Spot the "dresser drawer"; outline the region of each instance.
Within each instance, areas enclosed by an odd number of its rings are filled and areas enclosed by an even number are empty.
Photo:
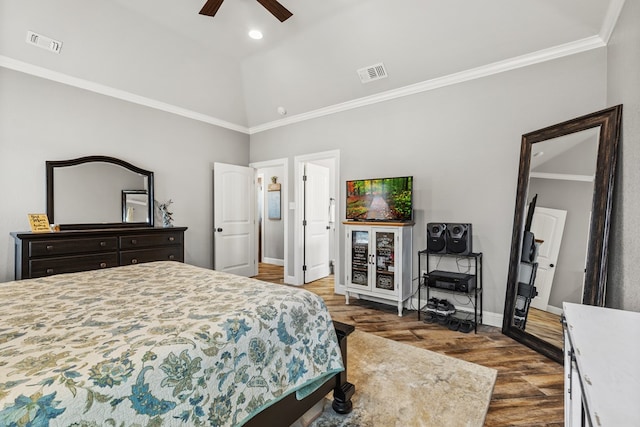
[[[177,261],[182,262],[184,261],[183,248],[182,246],[168,246],[164,247],[160,247],[149,249],[140,250],[120,251],[120,265],[129,265],[149,262],[158,261]]]
[[[111,252],[109,253],[86,255],[78,255],[70,257],[55,257],[29,260],[30,278],[42,277],[56,274],[78,272],[118,266],[118,256],[117,252]]]
[[[29,257],[53,256],[79,254],[90,252],[108,252],[117,250],[117,237],[105,237],[103,238],[65,239],[57,239],[38,241],[29,241]]]
[[[183,233],[179,232],[168,232],[164,233],[144,234],[138,235],[120,236],[120,249],[132,249],[140,247],[145,247],[169,245],[182,245],[183,239]]]

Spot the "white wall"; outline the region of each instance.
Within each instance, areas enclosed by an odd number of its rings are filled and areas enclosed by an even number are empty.
[[[413,277],[417,276],[417,251],[426,246],[426,222],[436,221],[473,223],[474,250],[484,252],[485,310],[499,314],[503,311],[515,200],[521,134],[601,109],[605,103],[606,55],[604,48],[493,76],[262,132],[251,136],[251,162],[339,149],[341,182],[356,178],[414,175],[415,216]],[[335,275],[340,283],[344,284],[344,268]],[[342,244],[339,260],[343,265],[344,248]],[[343,207],[338,213],[341,222],[345,215]],[[341,185],[340,201],[344,199],[344,185]],[[343,236],[344,228],[341,224],[338,236]]]
[[[45,212],[45,161],[67,159],[90,155],[105,155],[119,158],[155,173],[155,198],[162,202],[172,198],[175,225],[190,227],[185,236],[185,262],[205,267],[212,267],[212,173],[214,161],[247,166],[249,156],[249,136],[181,117],[5,69],[0,67],[0,188],[2,192],[0,214],[0,281],[12,280],[14,267],[13,242],[9,232],[29,230],[26,213]]]
[[[620,149],[613,213],[609,273],[606,300],[606,305],[610,307],[636,311],[640,311],[640,242],[637,231],[640,227],[640,141],[640,44],[640,2],[626,0],[608,47],[607,105],[623,104],[622,137]]]

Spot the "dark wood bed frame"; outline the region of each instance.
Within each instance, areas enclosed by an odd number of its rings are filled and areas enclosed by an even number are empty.
[[[355,328],[350,325],[335,321],[333,321],[339,343],[345,369],[328,380],[316,391],[302,400],[297,399],[294,392],[256,415],[244,425],[248,427],[288,427],[302,416],[306,412],[333,390],[334,400],[331,407],[338,413],[343,414],[351,413],[352,407],[351,398],[355,392],[355,386],[347,381],[347,336],[353,332]]]

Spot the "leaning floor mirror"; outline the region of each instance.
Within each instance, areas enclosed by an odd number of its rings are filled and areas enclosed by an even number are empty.
[[[623,106],[620,105],[525,134],[522,138],[509,270],[502,333],[562,364],[562,302],[569,302],[603,306],[605,296],[607,268],[607,251],[617,152]]]

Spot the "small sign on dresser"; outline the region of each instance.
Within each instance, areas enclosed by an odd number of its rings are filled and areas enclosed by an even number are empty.
[[[46,214],[28,214],[29,224],[30,222],[31,231],[35,233],[38,232],[51,232],[51,229],[48,218]]]

